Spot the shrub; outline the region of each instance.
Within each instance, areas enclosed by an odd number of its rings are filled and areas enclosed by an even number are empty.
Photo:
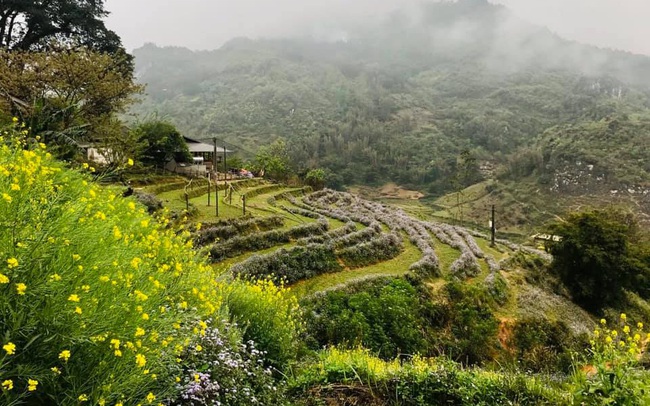
[[[342,267],[338,262],[332,245],[325,245],[311,244],[306,246],[299,246],[288,250],[282,249],[266,255],[254,255],[242,262],[232,266],[230,270],[232,274],[252,280],[270,277],[277,283],[284,282],[291,284],[301,280],[310,278],[324,273],[341,271]]]
[[[476,286],[464,284],[460,282],[453,282],[446,285],[445,290],[447,298],[446,303],[439,305],[437,312],[443,328],[448,330],[451,335],[439,338],[441,345],[445,347],[445,352],[454,359],[471,364],[477,364],[492,358],[501,346],[497,340],[498,322],[489,306],[490,299],[486,291]]]
[[[403,246],[400,238],[394,234],[384,234],[369,241],[345,248],[337,252],[337,255],[345,265],[351,268],[355,268],[367,266],[393,258],[399,254],[402,250]]]
[[[187,234],[178,235],[152,218],[133,199],[125,199],[90,182],[89,175],[66,169],[37,144],[12,133],[10,139],[0,138],[0,256],[0,343],[11,351],[4,352],[0,367],[1,380],[12,381],[13,389],[3,392],[3,403],[76,405],[86,397],[90,404],[123,402],[129,404],[145,403],[147,396],[162,399],[174,391],[173,373],[177,357],[184,348],[184,338],[177,327],[214,315],[220,308],[221,298],[208,266],[199,261],[186,243]]]
[[[384,357],[394,357],[400,354],[427,353],[425,309],[428,305],[428,297],[422,288],[415,287],[405,280],[388,278],[362,282],[350,287],[317,295],[304,303],[307,330],[313,347],[318,348],[328,345],[340,345],[351,349],[361,345]]]
[[[208,223],[204,224],[194,232],[195,238],[194,237],[195,244],[202,246],[217,240],[226,240],[238,235],[245,235],[252,232],[259,231],[265,231],[284,226],[284,219],[279,216],[270,216],[268,217],[257,217],[249,218],[244,220],[240,219],[231,219],[212,224]]]
[[[163,204],[162,201],[152,194],[140,191],[135,191],[134,195],[138,202],[146,207],[149,214],[152,214],[163,208]]]
[[[221,243],[217,243],[210,248],[210,257],[213,262],[217,262],[227,258],[234,257],[250,251],[257,251],[272,247],[279,244],[288,243],[296,239],[314,235],[322,234],[327,231],[329,224],[326,220],[314,223],[310,223],[294,227],[284,230],[275,230],[243,236],[238,236]]]
[[[553,255],[552,269],[560,278],[569,290],[577,303],[592,311],[598,311],[604,306],[612,305],[621,299],[625,288],[637,289],[642,288],[632,283],[637,275],[650,273],[650,266],[638,260],[637,250],[630,246],[635,237],[636,229],[634,223],[623,215],[616,212],[595,211],[570,215],[565,222],[553,226],[553,233],[562,237],[561,241],[553,242],[550,246],[550,251]]]

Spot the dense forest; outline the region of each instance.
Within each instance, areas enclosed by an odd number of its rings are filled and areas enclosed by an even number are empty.
[[[437,197],[487,179],[500,180],[499,189],[515,182],[524,188],[565,196],[595,195],[607,199],[624,195],[637,201],[643,213],[649,211],[643,196],[648,190],[648,146],[650,142],[650,58],[566,41],[545,29],[522,22],[504,7],[492,5],[482,0],[467,0],[454,3],[424,4],[417,16],[398,11],[379,22],[364,22],[329,41],[322,39],[234,39],[216,51],[192,51],[149,44],[135,51],[138,81],[147,84],[146,99],[134,109],[139,113],[157,113],[171,119],[186,135],[199,138],[217,136],[246,151],[284,138],[298,172],[319,167],[330,169],[329,185],[333,187],[357,184],[377,185],[390,180]]]

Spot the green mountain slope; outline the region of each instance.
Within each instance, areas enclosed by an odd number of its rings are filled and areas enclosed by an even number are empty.
[[[519,21],[507,9],[479,0],[465,0],[454,3],[425,4],[416,17],[399,11],[379,23],[367,22],[348,29],[340,42],[325,42],[314,39],[233,40],[218,50],[195,52],[179,48],[161,48],[149,44],[135,51],[139,81],[148,84],[146,101],[135,109],[140,113],[157,112],[172,119],[181,130],[194,137],[217,136],[251,151],[280,137],[287,140],[298,169],[328,167],[342,184],[379,184],[389,180],[439,196],[485,179],[500,179],[499,185],[519,183],[546,196],[596,196],[604,203],[613,199],[634,200],[641,212],[648,213],[647,201],[650,180],[647,169],[650,120],[650,58],[616,51],[605,50],[566,41],[543,29]],[[460,159],[464,150],[472,160]]]

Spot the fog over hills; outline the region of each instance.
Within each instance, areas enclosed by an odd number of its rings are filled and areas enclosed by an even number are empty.
[[[106,7],[111,12],[107,24],[121,36],[128,49],[136,48],[149,41],[162,45],[184,46],[193,49],[216,49],[233,37],[244,36],[252,38],[334,34],[347,24],[375,20],[388,13],[398,9],[417,8],[423,0],[301,0],[280,0],[272,2],[258,0],[224,1],[185,0],[181,3],[173,0],[106,0]],[[650,30],[644,17],[650,14],[650,3],[644,0],[491,0],[491,2],[508,6],[517,16],[537,25],[544,26],[565,38],[603,47],[650,55],[650,44],[646,40],[650,35]]]

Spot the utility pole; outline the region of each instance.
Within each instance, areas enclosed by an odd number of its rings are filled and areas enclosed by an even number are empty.
[[[491,247],[495,247],[495,235],[496,231],[495,220],[495,205],[492,205],[491,216],[490,229],[491,227]]]
[[[216,180],[215,182],[215,203],[216,217],[219,217],[219,201],[218,188],[218,184]]]
[[[227,171],[227,154],[226,147],[224,144],[224,152],[223,150],[224,158],[224,179],[225,179]],[[215,149],[216,147],[216,140],[215,142]]]
[[[208,192],[207,194],[208,200],[208,204],[207,202],[208,207],[210,207],[211,191],[211,182],[210,175],[208,172],[208,183],[207,188]]]
[[[214,147],[213,154],[213,170],[215,174],[215,177],[217,174],[217,138],[215,137],[213,137],[213,143]],[[218,179],[218,177],[216,177],[215,181],[215,183]]]

